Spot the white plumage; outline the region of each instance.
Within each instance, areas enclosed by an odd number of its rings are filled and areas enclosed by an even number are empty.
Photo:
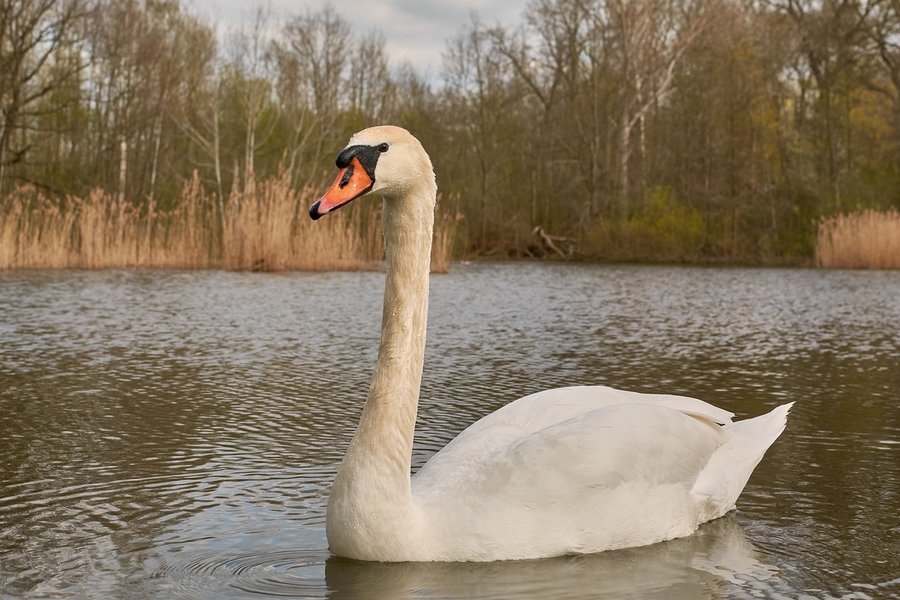
[[[410,461],[424,350],[431,238],[436,189],[431,163],[418,141],[402,128],[377,126],[354,135],[347,147],[390,147],[377,158],[372,191],[383,196],[387,275],[379,357],[369,395],[356,434],[350,444],[329,498],[327,532],[331,550],[341,556],[378,561],[484,561],[547,557],[644,545],[691,534],[699,525],[731,510],[756,465],[784,428],[790,403],[762,416],[734,423],[729,412],[694,398],[627,392],[599,386],[571,387],[544,391],[519,399],[474,423],[433,457],[410,479]],[[326,201],[327,195],[320,202],[336,207],[350,200]]]
[[[444,560],[485,560],[533,558],[637,546],[691,534],[699,524],[723,515],[731,509],[755,466],[784,427],[788,404],[758,418],[732,425],[730,413],[698,400],[684,397],[627,392],[604,387],[571,387],[544,391],[513,402],[473,424],[428,461],[412,479],[412,497],[434,546],[443,546]],[[476,531],[472,536],[457,535],[467,529]]]

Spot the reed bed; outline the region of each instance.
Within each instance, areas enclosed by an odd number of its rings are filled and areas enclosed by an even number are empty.
[[[453,251],[458,227],[462,219],[462,215],[457,212],[453,213],[445,213],[436,215],[431,259],[431,271],[434,273],[446,273],[449,271],[450,261],[453,255]]]
[[[828,268],[900,269],[900,211],[894,210],[883,212],[868,210],[857,213],[841,215],[821,220],[818,226],[816,250],[816,266]]]
[[[29,268],[221,268],[241,270],[352,270],[379,268],[383,253],[379,210],[341,210],[314,224],[306,213],[314,192],[296,193],[282,177],[234,188],[223,203],[205,192],[196,177],[186,185],[176,206],[164,211],[152,199],[140,207],[118,202],[109,194],[96,190],[84,198],[70,197],[55,201],[25,187],[0,200],[0,269]],[[445,273],[449,265],[457,219],[438,217],[433,256],[433,270]]]

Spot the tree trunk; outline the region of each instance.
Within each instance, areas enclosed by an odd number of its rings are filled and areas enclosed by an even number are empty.
[[[632,150],[631,145],[631,139],[632,123],[629,119],[627,114],[623,114],[620,136],[619,163],[619,217],[624,220],[628,217],[629,209],[629,163]]]
[[[151,170],[149,186],[149,194],[151,198],[155,197],[155,188],[157,176],[161,143],[162,131],[162,117],[160,113],[157,118],[154,130],[155,137],[154,142],[154,151],[151,166]]]
[[[120,150],[119,172],[118,185],[118,191],[117,200],[120,205],[124,203],[126,190],[128,163],[128,147],[127,140],[124,135],[121,135],[119,144]]]

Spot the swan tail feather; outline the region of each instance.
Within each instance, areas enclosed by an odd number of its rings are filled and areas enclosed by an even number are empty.
[[[777,407],[768,413],[751,419],[746,419],[724,426],[728,438],[714,453],[694,484],[691,494],[700,506],[698,524],[717,518],[734,509],[736,500],[741,493],[754,469],[759,463],[767,450],[785,429],[788,414],[794,402]]]

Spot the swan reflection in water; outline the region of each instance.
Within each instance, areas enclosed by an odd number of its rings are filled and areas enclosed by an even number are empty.
[[[479,598],[620,598],[625,597],[683,599],[706,598],[768,598],[789,597],[790,589],[779,577],[777,568],[764,562],[763,558],[746,537],[733,512],[702,526],[691,536],[647,546],[586,555],[534,560],[475,563],[372,563],[332,557],[327,560],[325,573],[329,597],[336,600],[352,599]]]

